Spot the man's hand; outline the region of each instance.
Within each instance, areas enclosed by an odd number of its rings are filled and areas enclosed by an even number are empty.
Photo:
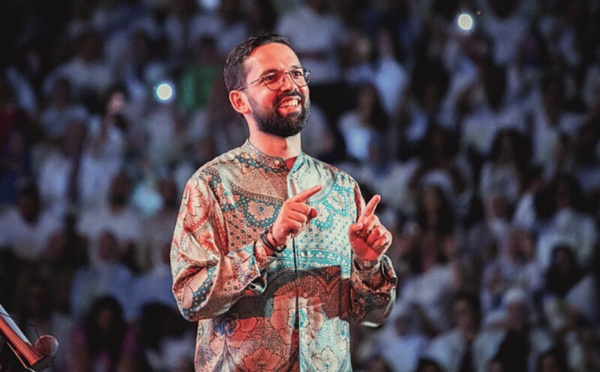
[[[303,229],[309,221],[317,216],[317,210],[306,203],[308,199],[322,189],[322,185],[316,185],[292,197],[285,201],[272,228],[272,234],[274,242],[279,246],[285,245],[289,240]]]
[[[391,244],[392,240],[392,235],[380,222],[378,217],[373,213],[381,199],[380,195],[375,195],[368,203],[355,224],[352,224],[349,229],[349,236],[351,247],[357,258],[364,261],[374,261],[379,259],[387,250]]]

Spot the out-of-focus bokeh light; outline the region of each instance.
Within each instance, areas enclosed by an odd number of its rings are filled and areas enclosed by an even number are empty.
[[[468,32],[472,31],[475,25],[475,23],[474,19],[472,15],[468,13],[461,13],[457,18],[457,24],[459,28],[463,31]]]
[[[163,82],[156,85],[154,90],[154,94],[156,98],[158,101],[166,103],[172,101],[174,98],[175,93],[174,88],[172,84],[168,82]]]

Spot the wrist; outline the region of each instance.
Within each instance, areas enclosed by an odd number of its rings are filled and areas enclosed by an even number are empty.
[[[274,238],[273,233],[269,230],[267,230],[267,231],[261,234],[260,237],[262,243],[265,248],[275,253],[279,253],[283,251],[285,249],[285,245],[279,245]]]
[[[373,260],[368,260],[362,259],[358,257],[354,257],[354,263],[357,265],[360,270],[369,270],[379,266],[382,260],[381,256]]]
[[[270,242],[276,247],[285,246],[287,240],[284,237],[282,243],[278,240],[274,232],[273,233],[273,229],[271,226],[265,233],[269,239]]]

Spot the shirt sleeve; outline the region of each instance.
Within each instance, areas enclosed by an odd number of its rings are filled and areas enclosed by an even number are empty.
[[[397,277],[393,268],[391,261],[387,256],[383,256],[381,263],[372,269],[360,270],[354,264],[351,276],[351,296],[352,314],[356,321],[363,325],[375,327],[381,325],[389,315],[393,307],[396,297],[396,293]]]
[[[385,254],[382,258],[381,263],[372,268],[361,270],[356,264],[352,263],[351,280],[351,310],[353,318],[362,325],[375,327],[381,325],[390,314],[396,298],[397,277],[390,259]],[[360,191],[356,185],[355,193],[357,209],[357,215],[358,217],[365,206],[365,202],[360,193]]]
[[[267,255],[260,239],[246,246],[238,247],[229,247],[226,226],[218,200],[213,191],[205,180],[197,175],[188,181],[185,188],[172,242],[170,259],[173,278],[173,292],[182,315],[189,321],[196,321],[225,313],[242,297],[257,295],[265,291],[267,278],[265,270],[272,258]]]

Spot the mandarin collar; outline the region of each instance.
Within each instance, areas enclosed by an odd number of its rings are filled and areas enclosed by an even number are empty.
[[[303,151],[298,155],[291,170],[287,168],[285,159],[281,157],[272,156],[264,153],[257,148],[247,139],[242,147],[243,151],[247,153],[250,158],[255,161],[258,166],[266,168],[266,169],[276,173],[284,173],[289,172],[294,173],[299,170],[306,160]]]

